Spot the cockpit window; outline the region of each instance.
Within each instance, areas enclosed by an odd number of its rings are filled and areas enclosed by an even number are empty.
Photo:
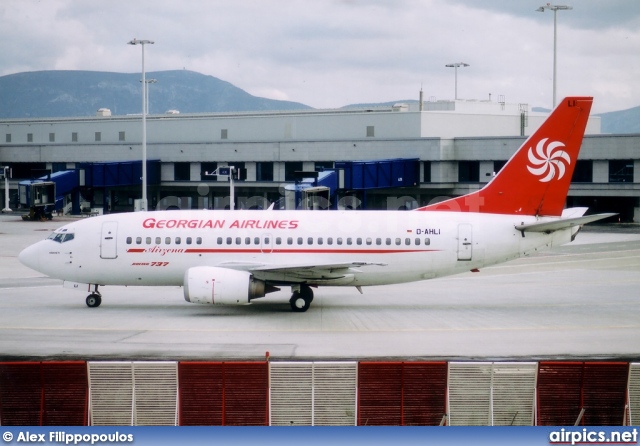
[[[71,233],[66,232],[68,233],[52,233],[47,239],[52,240],[59,243],[64,243],[74,239],[74,235],[75,234]]]

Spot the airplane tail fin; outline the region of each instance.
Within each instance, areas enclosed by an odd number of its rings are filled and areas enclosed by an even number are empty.
[[[532,134],[492,180],[481,190],[459,197],[419,208],[418,211],[447,211],[546,216],[561,216],[587,123],[593,99],[592,97],[568,97],[561,102],[537,131]]]

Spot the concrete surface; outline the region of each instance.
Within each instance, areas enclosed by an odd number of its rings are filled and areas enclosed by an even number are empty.
[[[102,287],[103,302],[100,308],[87,308],[84,301],[87,293],[62,288],[60,281],[47,278],[21,265],[16,258],[21,249],[45,237],[68,220],[60,217],[51,222],[23,222],[17,215],[1,215],[0,220],[0,360],[95,359],[235,360],[264,358],[266,351],[275,359],[387,359],[402,360],[431,359],[447,360],[640,359],[640,230],[635,226],[583,231],[572,245],[473,273],[429,281],[364,289],[362,296],[353,288],[320,288],[308,313],[290,312],[288,289],[244,307],[213,307],[190,304],[183,300],[181,288]]]

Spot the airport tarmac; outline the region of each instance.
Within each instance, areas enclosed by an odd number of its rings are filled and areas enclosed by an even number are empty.
[[[274,293],[247,306],[215,307],[186,303],[180,287],[102,287],[103,303],[98,309],[85,306],[86,293],[62,288],[61,281],[47,278],[21,265],[16,257],[22,248],[46,237],[50,231],[68,222],[67,217],[48,222],[23,222],[18,215],[0,215],[0,361],[68,359],[91,360],[263,360],[267,351],[273,360],[383,360],[475,360],[614,359],[640,361],[640,227],[584,230],[570,245],[472,273],[416,283],[366,288],[361,296],[355,288],[319,288],[307,313],[293,313],[289,306],[289,289]]]

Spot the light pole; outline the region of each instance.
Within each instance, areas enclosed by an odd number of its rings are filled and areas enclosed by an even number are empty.
[[[556,104],[556,84],[557,62],[557,10],[570,10],[574,9],[570,6],[562,5],[552,5],[548,3],[540,7],[535,11],[539,12],[543,12],[547,9],[554,11],[554,32],[553,55],[553,107],[555,110]]]
[[[151,78],[153,79],[148,79],[146,80],[147,88],[145,89],[146,99],[146,114],[149,114],[149,84],[157,83],[158,82],[157,79],[155,79]]]
[[[146,84],[145,73],[144,50],[145,44],[154,44],[154,42],[150,40],[139,40],[135,38],[131,41],[127,43],[131,45],[142,45],[142,189],[141,210],[146,211],[147,210],[147,176],[146,131]]]
[[[458,98],[457,91],[457,68],[460,67],[466,67],[470,66],[469,64],[462,62],[457,62],[459,63],[454,63],[445,65],[445,67],[452,67],[454,68],[455,76],[455,100],[459,99]]]

